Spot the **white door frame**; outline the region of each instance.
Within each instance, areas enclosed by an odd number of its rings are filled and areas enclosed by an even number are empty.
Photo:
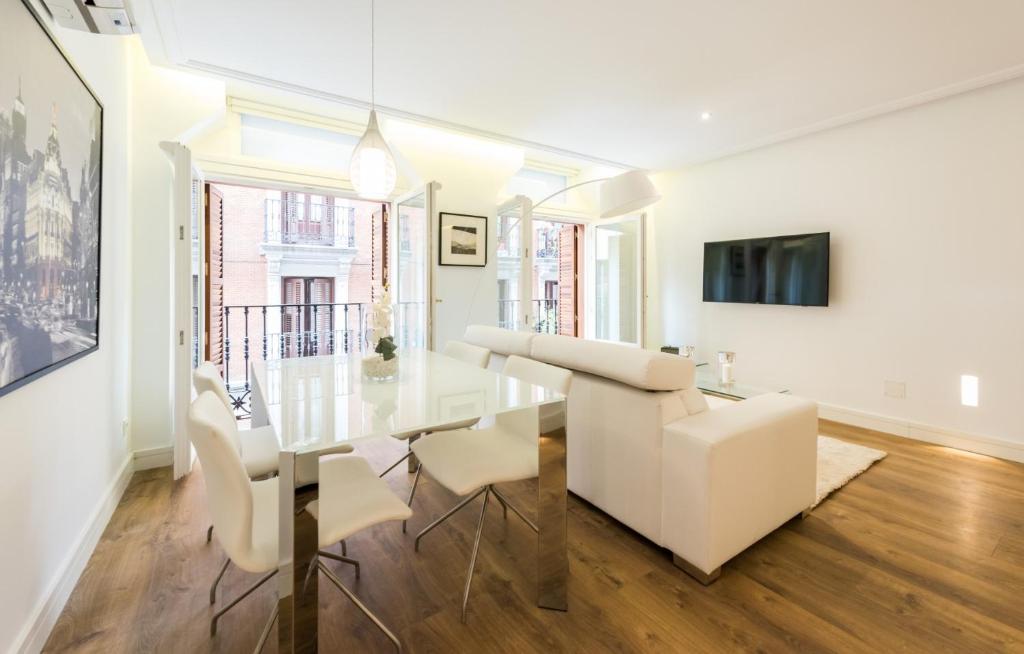
[[[434,330],[436,309],[435,292],[436,283],[435,278],[436,270],[432,255],[434,248],[434,213],[436,192],[442,188],[438,181],[431,181],[418,188],[395,197],[390,203],[388,220],[392,223],[389,227],[389,285],[396,290],[393,299],[396,307],[399,300],[398,293],[399,249],[398,206],[419,195],[424,195],[424,213],[426,222],[424,259],[426,267],[425,311],[426,327],[425,345],[427,349],[435,350]]]
[[[627,345],[633,345],[643,349],[646,345],[647,282],[646,247],[646,232],[647,214],[642,212],[614,218],[591,222],[585,230],[584,257],[586,270],[584,276],[585,292],[585,306],[584,337],[593,340],[604,340],[596,338],[596,231],[599,227],[635,220],[639,221],[638,239],[639,255],[637,259],[637,277],[639,284],[637,303],[637,343],[615,342]]]
[[[171,209],[171,237],[174,244],[174,268],[171,278],[171,294],[174,331],[171,367],[172,375],[171,410],[173,442],[173,475],[176,480],[190,472],[193,457],[187,429],[187,413],[192,394],[191,375],[192,330],[191,325],[191,224],[192,199],[191,194],[193,168],[190,149],[178,142],[161,142],[160,146],[168,157],[172,170]]]
[[[533,263],[532,240],[532,219],[533,203],[531,199],[524,195],[517,195],[498,206],[496,215],[499,219],[498,225],[500,229],[500,215],[515,209],[519,211],[520,220],[516,225],[520,230],[521,264],[519,278],[519,309],[517,313],[517,330],[533,330],[532,299],[532,277]],[[499,232],[498,241],[502,237]]]

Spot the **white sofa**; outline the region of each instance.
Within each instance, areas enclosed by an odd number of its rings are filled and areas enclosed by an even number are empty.
[[[578,338],[511,331],[474,324],[465,330],[464,341],[492,350],[490,367],[499,371],[508,355],[524,356],[575,371],[568,402],[568,489],[670,551],[676,564],[701,581],[708,584],[718,576],[721,565],[811,505],[816,493],[817,404],[791,395],[770,394],[712,409],[695,385],[694,362],[684,357]]]

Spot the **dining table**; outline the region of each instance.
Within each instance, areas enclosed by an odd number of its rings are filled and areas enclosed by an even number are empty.
[[[278,642],[281,654],[317,652],[318,635],[318,575],[312,575],[304,586],[305,573],[318,554],[317,523],[304,506],[318,498],[317,469],[319,457],[348,451],[358,455],[361,442],[411,433],[427,433],[442,426],[475,418],[485,419],[507,412],[528,412],[536,417],[538,449],[536,581],[538,608],[566,611],[568,570],[567,537],[566,397],[555,391],[422,348],[399,349],[397,373],[390,379],[373,379],[364,374],[362,353],[255,361],[251,365],[251,426],[272,425],[280,442],[279,465],[279,509]],[[488,430],[480,429],[481,438],[487,438]]]

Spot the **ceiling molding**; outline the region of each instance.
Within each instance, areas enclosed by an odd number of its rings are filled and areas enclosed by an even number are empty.
[[[376,111],[380,114],[423,125],[534,150],[546,152],[563,157],[576,159],[596,164],[630,170],[638,169],[636,166],[512,137],[390,107],[375,104]],[[367,111],[371,108],[368,102],[358,99],[286,82],[204,62],[189,59],[177,65],[186,69],[218,77],[227,78],[339,104]]]
[[[752,141],[742,146],[725,150],[681,165],[675,168],[701,165],[803,137],[937,101],[1013,80],[1024,76],[1024,63],[1012,67],[913,95],[886,102],[819,122]]]
[[[240,114],[253,115],[336,132],[357,137],[362,136],[366,128],[365,123],[358,123],[319,114],[287,108],[281,106],[233,96],[228,96],[227,101],[228,109]]]

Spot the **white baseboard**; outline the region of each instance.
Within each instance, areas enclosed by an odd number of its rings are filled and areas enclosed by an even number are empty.
[[[152,448],[144,450],[138,450],[134,452],[134,469],[136,471],[169,466],[173,465],[173,446],[165,446],[167,447]]]
[[[879,415],[839,406],[819,403],[819,417],[830,420],[917,440],[1024,463],[1024,444],[991,437],[962,432],[888,416]]]
[[[131,479],[133,472],[133,457],[129,453],[81,532],[75,540],[69,553],[58,569],[54,579],[31,614],[31,618],[8,651],[27,654],[35,654],[41,651],[88,562],[99,540]]]

